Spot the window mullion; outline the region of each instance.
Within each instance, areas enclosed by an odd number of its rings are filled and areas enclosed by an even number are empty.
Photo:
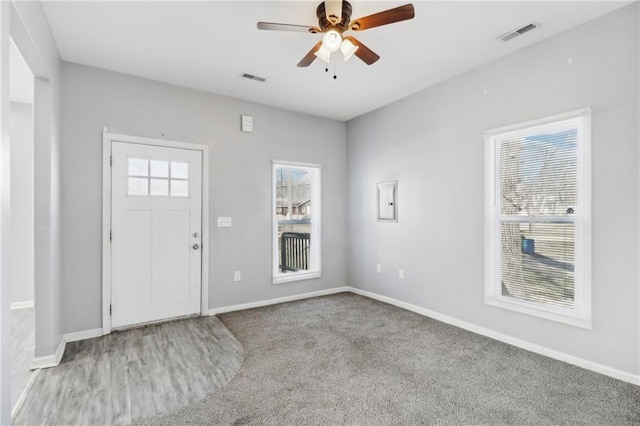
[[[579,215],[565,216],[531,216],[515,215],[511,215],[497,214],[497,220],[501,222],[540,223],[576,223]]]

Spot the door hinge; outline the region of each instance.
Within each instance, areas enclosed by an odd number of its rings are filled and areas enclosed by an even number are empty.
[[[112,315],[112,305],[110,305],[110,315]]]
[[[110,229],[110,241],[112,241],[112,232]]]
[[[110,156],[110,166],[114,165],[113,164],[113,158],[114,157]]]

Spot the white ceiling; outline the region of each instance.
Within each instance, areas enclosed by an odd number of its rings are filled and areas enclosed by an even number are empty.
[[[446,79],[621,7],[630,2],[536,2],[509,1],[497,2],[442,2],[414,1],[416,17],[411,20],[352,34],[382,57],[380,61],[368,67],[355,56],[346,63],[334,53],[338,78],[334,81],[318,59],[308,69],[295,66],[321,37],[320,35],[257,30],[256,22],[261,21],[310,25],[317,25],[315,11],[319,1],[287,2],[280,1],[140,2],[114,2],[54,1],[43,5],[62,59],[69,61],[148,78],[177,85],[340,120],[347,120],[382,106]],[[353,19],[401,5],[407,2],[352,1]],[[539,28],[509,42],[497,41],[496,37],[532,21],[539,23]],[[268,78],[265,84],[239,77],[244,72]]]
[[[9,92],[11,101],[26,103],[33,103],[34,85],[33,80],[33,76],[27,64],[12,40],[11,39],[10,48],[10,71],[9,69],[10,88]]]

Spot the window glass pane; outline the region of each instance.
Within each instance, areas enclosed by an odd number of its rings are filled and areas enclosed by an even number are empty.
[[[188,197],[189,193],[188,180],[171,180],[171,196],[178,197]]]
[[[128,195],[144,196],[148,195],[148,178],[136,178],[128,177]]]
[[[148,160],[144,159],[128,158],[128,176],[148,176]]]
[[[501,271],[502,295],[520,300],[565,308],[574,308],[574,294],[575,290],[574,271],[574,254],[575,228],[573,223],[535,223],[501,222],[500,227],[502,248],[501,259]]]
[[[171,177],[181,179],[188,179],[189,169],[189,164],[185,162],[171,162]]]
[[[293,169],[279,168],[276,171],[276,213],[279,215],[278,220],[301,220],[310,219],[311,215],[311,177],[309,171]]]
[[[309,270],[310,260],[310,239],[309,224],[282,224],[278,223],[278,237],[279,273],[295,272]]]
[[[564,215],[576,213],[578,188],[577,165],[577,129],[552,132],[544,132],[501,142],[501,208],[503,214],[532,215]]]
[[[150,177],[169,177],[169,165],[168,161],[150,160]]]
[[[311,211],[311,176],[309,170],[289,169],[285,167],[276,168],[276,218],[278,222],[278,251],[279,273],[296,272],[310,269]]]
[[[169,181],[166,179],[150,179],[150,195],[155,196],[169,196]]]

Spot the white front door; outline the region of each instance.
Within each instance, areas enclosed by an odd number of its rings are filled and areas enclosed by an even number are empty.
[[[112,231],[111,240],[112,275],[111,290],[111,328],[117,328],[172,318],[200,312],[202,260],[201,254],[202,208],[202,151],[113,141],[112,145],[111,202]]]

